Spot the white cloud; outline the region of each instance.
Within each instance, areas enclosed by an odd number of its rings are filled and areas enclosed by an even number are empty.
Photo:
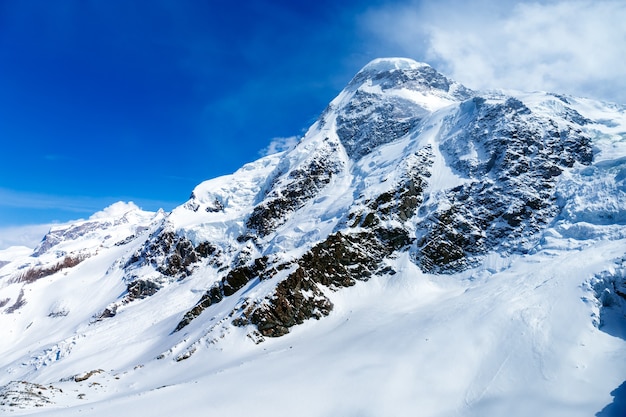
[[[52,226],[57,224],[40,224],[38,225],[26,225],[20,226],[0,227],[0,250],[15,246],[25,246],[34,249],[39,243]]]
[[[141,209],[132,201],[128,202],[119,201],[110,205],[102,210],[97,212],[90,216],[90,219],[100,219],[109,217],[120,216],[130,211],[139,210]]]
[[[269,145],[265,148],[260,151],[261,156],[266,156],[271,155],[276,153],[290,150],[294,148],[297,144],[300,138],[296,136],[291,136],[289,137],[279,137],[272,139]]]
[[[599,1],[577,0],[569,1],[518,2],[492,1],[469,2],[445,1],[434,3],[412,2],[371,10],[362,21],[379,42],[408,56],[427,61],[444,73],[472,88],[508,88],[526,90],[543,90],[567,93],[626,103],[626,67],[623,63],[626,51],[626,2],[613,0]]]

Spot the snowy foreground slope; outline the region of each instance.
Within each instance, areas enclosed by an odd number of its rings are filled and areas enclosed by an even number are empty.
[[[0,252],[0,414],[55,416],[168,415],[343,416],[584,416],[617,417],[626,415],[626,109],[622,106],[548,93],[474,92],[445,77],[427,65],[397,58],[376,60],[364,67],[323,113],[294,149],[249,163],[231,175],[198,184],[188,201],[170,213],[142,211],[132,203],[118,203],[82,221],[53,228],[34,251],[14,247]]]

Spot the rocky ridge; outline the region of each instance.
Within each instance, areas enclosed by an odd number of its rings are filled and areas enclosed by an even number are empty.
[[[245,261],[217,272],[212,285],[174,329],[180,332],[206,310],[226,299],[272,279],[277,284],[265,297],[241,297],[232,315],[235,326],[251,326],[259,336],[280,336],[307,319],[327,316],[334,306],[324,292],[335,291],[377,273],[387,273],[384,260],[406,250],[421,270],[431,273],[455,273],[476,266],[486,254],[493,250],[523,254],[535,247],[543,231],[560,213],[556,185],[563,170],[591,164],[593,156],[590,134],[584,129],[589,120],[567,105],[566,99],[549,96],[545,100],[560,100],[561,111],[548,114],[534,111],[517,97],[474,92],[450,80],[428,66],[407,61],[379,61],[364,67],[325,111],[296,148],[284,155],[266,180],[236,240],[247,244]],[[302,227],[293,225],[315,200],[327,201],[333,197],[341,213],[325,225],[328,234],[318,234],[319,240],[300,245],[276,245],[277,240],[292,241]],[[435,169],[441,169],[441,158],[456,183],[448,187],[430,185]],[[391,160],[384,163],[397,167],[378,176],[366,166],[389,149]],[[419,137],[434,126],[437,139]]]

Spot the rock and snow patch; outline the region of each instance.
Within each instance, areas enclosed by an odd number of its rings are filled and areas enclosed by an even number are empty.
[[[43,407],[49,405],[54,404],[53,398],[62,392],[62,390],[51,385],[46,386],[39,384],[22,381],[14,381],[0,387],[0,410],[7,412],[22,409],[31,409]]]
[[[626,318],[626,256],[616,261],[612,267],[597,274],[585,285],[592,293],[597,309],[594,313],[594,324],[600,329],[608,333],[626,340],[626,328],[623,323]]]

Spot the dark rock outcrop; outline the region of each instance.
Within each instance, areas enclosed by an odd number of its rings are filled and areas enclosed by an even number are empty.
[[[449,158],[448,163],[462,176],[468,179],[467,183],[448,191],[445,197],[420,226],[422,230],[415,259],[418,265],[427,272],[438,273],[456,272],[475,265],[481,255],[495,248],[513,252],[523,252],[533,246],[538,234],[560,211],[555,196],[556,179],[565,168],[570,168],[576,163],[587,165],[592,161],[591,139],[573,124],[559,126],[554,120],[539,118],[518,100],[511,98],[502,103],[488,104],[483,98],[475,98],[461,105],[465,110],[473,105],[473,112],[463,112],[463,116],[471,115],[469,120],[463,119],[451,128],[449,136],[441,145],[442,153]],[[459,157],[474,152],[475,157]]]
[[[250,265],[243,265],[230,270],[224,278],[216,283],[207,290],[193,308],[186,312],[183,318],[177,325],[174,331],[178,331],[185,327],[205,310],[212,305],[219,303],[223,298],[234,294],[251,280],[257,277],[267,277],[270,272],[266,271],[267,262],[267,258],[258,258]]]
[[[261,203],[256,206],[246,222],[246,226],[261,237],[268,235],[287,221],[290,214],[302,207],[322,189],[329,184],[333,176],[337,174],[343,168],[343,164],[337,157],[337,144],[327,139],[321,144],[321,148],[310,158],[285,174],[279,172],[272,182],[270,190]]]
[[[246,308],[241,316],[232,323],[239,326],[254,324],[262,336],[277,337],[289,333],[289,328],[311,318],[318,319],[329,314],[333,307],[332,303],[324,294],[320,286],[328,287],[333,290],[354,285],[358,280],[366,280],[381,267],[382,260],[397,250],[409,244],[410,240],[406,231],[400,229],[390,230],[379,228],[371,232],[345,233],[338,232],[329,236],[325,241],[316,245],[295,262],[297,269],[280,282],[271,296]]]
[[[197,263],[201,260],[217,253],[219,250],[208,242],[203,242],[195,246],[190,240],[171,231],[166,230],[162,230],[157,233],[152,235],[145,243],[129,260],[125,266],[127,270],[137,266],[152,265],[157,271],[166,276],[171,277],[184,277],[193,272],[193,265]]]
[[[399,97],[385,97],[358,90],[348,104],[340,110],[337,119],[337,133],[349,156],[355,159],[362,157],[381,145],[397,139],[407,134],[428,112],[412,102]]]

